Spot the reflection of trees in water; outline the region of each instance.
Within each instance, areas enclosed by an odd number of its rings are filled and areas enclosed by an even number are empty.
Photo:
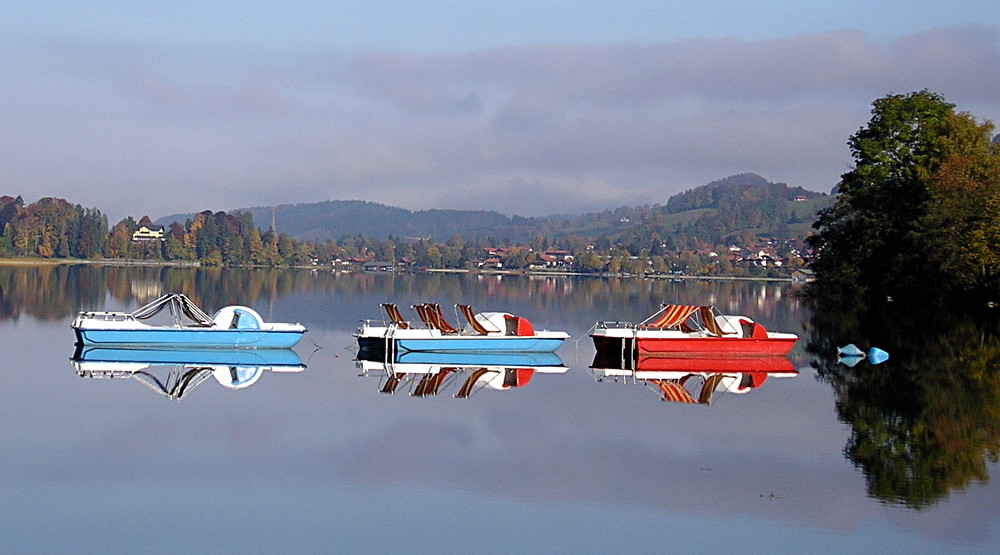
[[[88,287],[79,287],[74,267],[58,265],[30,266],[13,265],[0,267],[0,319],[15,319],[23,315],[30,315],[42,320],[58,320],[74,313],[81,304],[93,306],[103,300],[104,292],[102,288]]]
[[[1000,347],[996,314],[980,317],[929,312],[924,311],[883,313],[858,309],[833,311],[817,310],[812,321],[814,328],[807,348],[817,355],[820,378],[832,385],[836,394],[838,417],[853,428],[844,453],[865,475],[869,494],[882,501],[920,508],[933,504],[953,490],[962,490],[972,483],[988,481],[988,464],[997,462],[1000,451]],[[852,368],[836,363],[836,347],[855,342],[862,349],[875,345],[891,353],[889,361],[877,366],[863,362]]]
[[[135,266],[56,265],[33,266],[0,266],[0,319],[10,319],[25,314],[44,320],[64,319],[81,310],[100,310],[109,296],[125,307],[137,307],[166,292],[183,292],[209,311],[230,304],[251,304],[302,288],[302,284],[310,282],[310,273],[303,271],[203,269]]]

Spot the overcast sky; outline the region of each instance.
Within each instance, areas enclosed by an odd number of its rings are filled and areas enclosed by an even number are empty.
[[[137,1],[51,2],[5,1],[0,27],[0,194],[22,195],[27,203],[49,195],[103,210],[113,222],[124,217],[344,199],[368,200],[409,208],[491,209],[521,215],[582,212],[626,205],[664,203],[673,194],[737,173],[755,172],[769,180],[828,192],[851,165],[846,139],[868,121],[873,99],[928,88],[980,119],[1000,120],[1000,3],[988,1],[674,2],[518,1],[167,2]]]

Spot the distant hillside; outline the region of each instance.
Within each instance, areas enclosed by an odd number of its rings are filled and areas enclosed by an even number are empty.
[[[781,239],[805,238],[810,232],[817,211],[832,204],[834,197],[781,183],[772,183],[755,174],[740,174],[686,191],[670,198],[666,205],[624,207],[600,213],[586,214],[567,223],[561,230],[563,235],[570,234],[635,247],[648,244],[654,234],[676,247],[726,243],[744,235],[773,237]]]
[[[431,239],[442,242],[457,234],[464,237],[493,236],[500,238],[510,238],[523,234],[522,226],[533,226],[534,218],[509,217],[494,211],[431,210],[413,211],[366,201],[330,201],[302,204],[286,204],[273,207],[240,208],[233,211],[249,212],[259,228],[266,229],[271,226],[272,218],[278,231],[300,240],[316,239],[321,240],[351,235],[382,239],[392,236]],[[187,214],[176,214],[156,220],[160,224],[167,225],[174,221],[182,222],[193,215]]]
[[[442,242],[457,234],[467,239],[488,237],[518,243],[539,235],[554,239],[574,235],[589,241],[607,241],[622,244],[648,244],[652,233],[679,246],[694,242],[717,244],[740,235],[765,235],[781,238],[803,238],[808,235],[817,210],[832,204],[834,197],[781,183],[772,183],[755,174],[740,174],[686,191],[668,199],[666,205],[627,207],[580,215],[563,215],[540,218],[510,217],[493,211],[431,210],[414,211],[365,201],[331,201],[238,209],[251,214],[258,228],[269,229],[273,218],[278,231],[298,239],[334,239],[348,235],[385,240],[388,236],[422,238]],[[169,225],[173,221],[183,222],[192,215],[177,214],[158,219],[157,224]]]
[[[757,175],[752,173],[732,176],[676,195],[668,200],[667,213],[676,213],[700,208],[729,209],[739,208],[744,209],[752,205],[758,205],[765,209],[782,201],[793,201],[799,198],[809,199],[823,197],[823,194],[807,190],[801,187],[790,187],[783,183],[772,183]]]

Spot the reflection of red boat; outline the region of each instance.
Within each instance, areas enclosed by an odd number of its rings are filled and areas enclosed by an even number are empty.
[[[639,374],[654,372],[689,372],[742,373],[752,372],[757,373],[796,373],[795,369],[790,359],[784,356],[746,357],[693,357],[681,356],[675,357],[642,355],[637,359],[634,370]]]
[[[783,356],[737,357],[711,356],[656,356],[640,355],[635,361],[609,360],[608,353],[599,351],[591,367],[598,381],[625,381],[629,379],[646,384],[658,392],[662,401],[703,404],[709,403],[716,392],[742,394],[761,386],[770,377],[793,377],[798,374],[790,360]],[[614,359],[614,353],[609,358]]]
[[[619,322],[597,322],[591,336],[598,351],[617,351],[622,353],[649,354],[725,354],[729,356],[784,356],[791,350],[798,337],[792,333],[769,332],[762,326],[745,316],[716,314],[712,306],[664,305],[660,311],[638,325]]]

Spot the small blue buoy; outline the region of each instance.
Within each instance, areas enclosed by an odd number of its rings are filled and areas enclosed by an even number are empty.
[[[873,347],[868,350],[867,356],[872,365],[879,364],[885,361],[889,358],[889,354],[885,351],[875,347]]]
[[[839,356],[837,360],[839,364],[840,363],[852,368],[857,365],[860,361],[864,359],[864,354],[860,355],[853,355]]]
[[[851,357],[858,356],[864,356],[865,353],[862,351],[855,345],[852,343],[837,349],[839,355],[847,356]]]

